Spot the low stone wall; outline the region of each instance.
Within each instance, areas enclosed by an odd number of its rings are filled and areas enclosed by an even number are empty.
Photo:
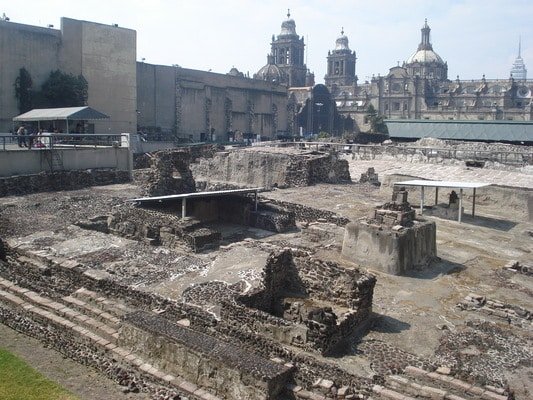
[[[15,195],[22,195],[39,192],[66,190],[73,190],[93,186],[123,183],[130,181],[130,175],[129,171],[122,171],[111,169],[93,169],[91,170],[59,171],[50,173],[44,172],[32,175],[23,175],[8,177],[0,177],[0,197]]]
[[[274,399],[284,390],[292,374],[291,369],[217,339],[172,323],[162,317],[144,312],[136,312],[125,317],[126,324],[121,329],[119,343],[148,358],[150,362],[167,372],[178,375],[200,386],[212,389],[219,396],[237,399]]]
[[[279,188],[308,186],[318,183],[335,183],[350,181],[348,162],[342,159],[335,153],[307,152],[292,150],[288,152],[277,151],[273,149],[240,149],[231,151],[219,152],[209,159],[200,159],[198,163],[191,165],[195,180],[206,182],[207,187],[212,182],[218,183],[222,182],[242,187],[262,187],[266,188],[281,187]]]
[[[416,220],[412,227],[404,227],[398,230],[371,224],[364,221],[360,221],[348,224],[345,229],[345,235],[342,250],[342,256],[347,260],[394,275],[399,275],[418,267],[425,266],[437,256],[436,241],[436,226],[434,222]]]
[[[271,199],[263,199],[272,204],[280,206],[294,213],[295,217],[297,221],[313,222],[320,221],[331,223],[343,227],[351,221],[347,218],[343,217],[331,211],[314,208],[299,204],[277,200]]]

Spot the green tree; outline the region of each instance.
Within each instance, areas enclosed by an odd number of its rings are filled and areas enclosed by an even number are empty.
[[[372,104],[368,105],[367,113],[365,116],[365,123],[370,123],[370,133],[377,133],[388,134],[388,129],[384,121],[383,117],[378,114],[376,110]]]
[[[30,74],[24,67],[19,69],[19,74],[15,81],[14,85],[15,89],[15,95],[17,99],[19,111],[21,114],[27,112],[33,108],[33,90],[32,92],[33,82]]]
[[[41,91],[41,97],[46,107],[70,107],[83,106],[87,104],[88,94],[88,83],[82,75],[76,76],[56,70],[51,72],[47,80],[43,83]]]

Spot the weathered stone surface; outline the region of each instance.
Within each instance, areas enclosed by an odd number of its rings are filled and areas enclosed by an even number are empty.
[[[403,274],[414,268],[425,266],[436,256],[436,227],[435,222],[421,221],[411,227],[400,231],[385,230],[379,226],[369,225],[362,222],[349,223],[346,227],[342,251],[343,257],[358,264],[362,265],[395,275]]]
[[[318,183],[336,183],[350,180],[347,161],[339,158],[336,154],[328,153],[290,150],[261,148],[261,150],[253,149],[241,149],[216,153],[212,159],[202,159],[199,163],[190,165],[196,181],[208,182],[207,186],[221,182],[229,183],[238,186],[274,188],[309,186]]]
[[[219,394],[233,398],[245,399],[274,398],[284,390],[292,374],[291,369],[261,357],[253,353],[198,332],[193,331],[178,324],[174,324],[162,317],[144,312],[136,312],[126,316],[126,320],[131,326],[127,325],[123,328],[120,341],[131,347],[137,348],[148,357],[154,357],[153,362],[163,365],[172,373],[178,374],[198,385],[213,389]],[[241,383],[248,380],[256,382],[253,386],[246,386]]]
[[[436,241],[436,226],[434,222],[415,219],[415,210],[411,208],[407,200],[407,193],[404,188],[394,191],[392,201],[378,207],[370,217],[346,225],[342,251],[342,256],[347,260],[394,275],[400,275],[418,267],[426,266],[437,256]]]
[[[130,181],[130,176],[129,171],[122,171],[102,169],[95,169],[93,170],[65,171],[58,171],[50,173],[46,172],[42,172],[38,174],[7,177],[0,177],[0,197],[40,192],[78,189],[91,186],[124,183]]]

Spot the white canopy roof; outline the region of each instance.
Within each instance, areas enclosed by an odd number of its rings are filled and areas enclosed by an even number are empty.
[[[394,185],[403,186],[413,186],[434,187],[457,188],[469,189],[470,188],[478,188],[488,186],[491,184],[479,182],[470,182],[448,181],[442,181],[420,180],[408,180],[410,181],[395,182]]]
[[[95,120],[108,119],[108,116],[87,106],[81,107],[54,108],[40,109],[34,109],[13,118],[13,121],[40,121],[63,120]]]

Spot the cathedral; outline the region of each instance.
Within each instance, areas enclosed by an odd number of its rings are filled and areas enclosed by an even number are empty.
[[[330,121],[317,128],[322,128],[334,134],[369,130],[364,119],[370,104],[386,119],[465,120],[505,120],[528,121],[533,120],[532,96],[533,82],[527,80],[527,71],[521,56],[520,43],[517,57],[511,69],[508,79],[493,80],[483,77],[478,80],[449,79],[447,62],[435,51],[430,40],[431,29],[426,20],[421,29],[421,39],[415,52],[400,65],[392,67],[386,76],[374,76],[370,82],[359,83],[356,73],[356,52],[350,49],[349,40],[343,30],[335,42],[335,47],[327,53],[327,72],[324,78],[325,85],[314,85],[314,78],[304,63],[304,41],[296,34],[295,23],[288,13],[288,20],[283,22],[280,35],[272,37],[271,52],[268,56],[268,63],[253,77],[289,86],[289,107],[295,108],[297,116],[293,125],[299,125],[300,131],[316,133],[317,129],[311,120]],[[313,100],[313,93],[321,95],[321,101]],[[323,116],[326,108],[331,115]],[[328,104],[328,94],[333,104]]]

